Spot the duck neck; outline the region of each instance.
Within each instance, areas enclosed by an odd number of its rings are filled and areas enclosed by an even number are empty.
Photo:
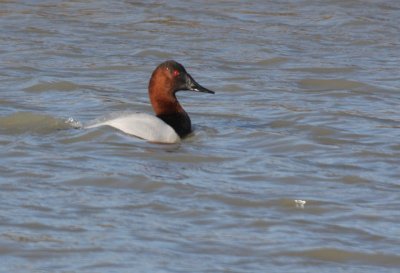
[[[150,100],[155,113],[157,117],[161,119],[166,123],[171,126],[180,137],[183,137],[187,135],[191,132],[191,123],[190,119],[188,115],[184,110],[176,98],[175,94],[169,94],[166,92],[156,92],[157,96],[153,95],[150,91]]]

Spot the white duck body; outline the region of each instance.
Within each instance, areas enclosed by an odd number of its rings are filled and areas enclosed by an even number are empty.
[[[155,116],[143,113],[127,113],[109,118],[104,121],[99,121],[85,127],[88,128],[93,128],[107,125],[126,133],[152,142],[161,143],[176,143],[192,132],[191,121],[189,117],[177,100],[175,93],[179,91],[184,90],[214,94],[214,92],[205,88],[199,84],[189,75],[181,64],[171,60],[161,63],[153,72],[149,82],[148,91],[150,100]]]
[[[180,138],[173,128],[157,117],[149,114],[143,113],[133,113],[125,115],[119,117],[97,123],[85,127],[88,128],[94,128],[102,126],[109,126],[117,129],[127,134],[135,136],[146,140],[151,142],[160,143],[176,143],[180,142]]]

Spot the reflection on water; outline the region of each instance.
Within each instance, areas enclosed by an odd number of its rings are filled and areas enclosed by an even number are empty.
[[[396,2],[323,1],[318,3],[307,1],[273,1],[188,3],[179,1],[164,3],[61,1],[3,1],[0,5],[0,58],[0,142],[1,146],[0,177],[0,272],[132,272],[133,267],[137,272],[266,272],[338,272],[397,272],[400,265],[398,211],[400,140],[399,86],[398,65],[400,60],[398,12],[400,5]],[[174,59],[182,63],[193,77],[217,93],[211,97],[178,92],[180,101],[191,117],[196,131],[181,143],[174,145],[151,144],[108,128],[82,129],[82,124],[128,111],[153,112],[148,103],[147,86],[149,77],[155,66],[166,59]]]

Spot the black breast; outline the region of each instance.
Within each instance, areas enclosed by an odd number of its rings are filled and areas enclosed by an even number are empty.
[[[161,119],[166,123],[172,127],[178,135],[182,138],[191,133],[191,122],[189,117],[184,111],[183,113],[163,114],[157,115],[157,117]]]

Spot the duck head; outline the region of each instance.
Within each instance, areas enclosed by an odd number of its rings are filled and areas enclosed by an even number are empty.
[[[215,92],[204,87],[197,83],[186,71],[182,65],[174,61],[170,60],[162,63],[153,71],[149,84],[149,95],[152,106],[156,115],[168,124],[175,129],[175,130],[181,137],[191,132],[191,125],[189,117],[177,100],[175,93],[179,91],[190,91],[214,94]]]

